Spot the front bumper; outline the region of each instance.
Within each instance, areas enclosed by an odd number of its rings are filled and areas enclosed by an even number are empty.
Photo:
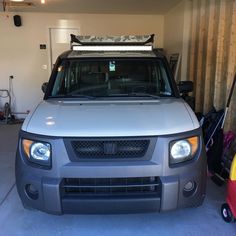
[[[206,181],[206,158],[203,146],[202,144],[196,157],[193,161],[171,168],[169,166],[168,159],[168,145],[170,140],[176,139],[176,135],[169,137],[158,137],[152,156],[149,160],[138,161],[112,162],[72,162],[68,155],[62,138],[36,137],[42,141],[50,141],[53,150],[52,163],[52,169],[49,170],[37,168],[26,162],[20,143],[16,155],[16,182],[19,195],[24,205],[44,211],[53,214],[76,213],[120,213],[164,211],[187,207],[195,207],[201,205],[205,197]],[[126,196],[99,198],[64,197],[62,192],[63,182],[65,178],[70,178],[74,179],[79,178],[135,178],[138,177],[157,177],[160,181],[160,194],[153,196]],[[192,195],[186,196],[183,191],[184,187],[190,180],[197,185]],[[31,184],[37,190],[38,194],[36,199],[30,197],[25,188]],[[35,135],[21,132],[21,137],[31,139],[35,139]],[[178,138],[191,136],[191,133],[180,134]],[[200,134],[200,130],[195,130],[193,135]]]

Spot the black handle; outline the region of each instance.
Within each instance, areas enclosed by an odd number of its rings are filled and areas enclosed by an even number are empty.
[[[231,100],[233,93],[236,82],[236,74],[235,74],[233,82],[230,90],[229,97],[228,98],[226,107],[229,107],[230,105]]]

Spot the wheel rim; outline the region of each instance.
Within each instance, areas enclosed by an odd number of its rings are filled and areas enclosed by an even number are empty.
[[[223,215],[226,219],[228,217],[228,213],[226,209],[224,207],[223,211]]]

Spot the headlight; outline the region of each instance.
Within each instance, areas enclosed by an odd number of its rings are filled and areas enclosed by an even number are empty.
[[[198,149],[199,143],[199,138],[197,137],[193,137],[189,138],[171,142],[170,147],[170,164],[174,164],[190,160],[194,157]]]
[[[27,156],[28,160],[37,164],[48,166],[52,165],[51,164],[51,146],[49,143],[32,141],[32,140],[23,139],[22,142],[23,149],[26,156]]]

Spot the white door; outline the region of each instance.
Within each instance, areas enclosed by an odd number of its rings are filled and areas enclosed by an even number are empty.
[[[79,29],[71,28],[51,28],[49,29],[50,45],[50,58],[51,68],[53,68],[54,63],[55,63],[58,56],[65,51],[70,50],[70,34],[73,34],[78,35],[79,33]]]

